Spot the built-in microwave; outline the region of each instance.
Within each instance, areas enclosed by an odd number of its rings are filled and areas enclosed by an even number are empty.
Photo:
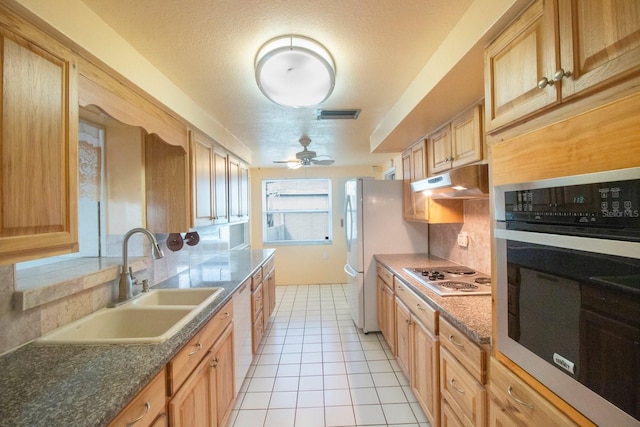
[[[639,426],[640,420],[640,167],[494,187],[495,203],[497,350],[599,426]]]

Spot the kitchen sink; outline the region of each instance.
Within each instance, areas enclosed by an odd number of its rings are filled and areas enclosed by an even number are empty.
[[[163,289],[153,290],[134,299],[131,304],[135,306],[197,306],[201,304],[207,304],[215,299],[223,290],[223,288],[186,288],[182,289]]]
[[[35,341],[42,344],[126,344],[157,343],[165,341],[174,335],[200,312],[222,292],[223,288],[202,288],[198,289],[171,289],[153,290],[133,300],[115,308],[104,308],[76,321],[61,327],[39,338]]]

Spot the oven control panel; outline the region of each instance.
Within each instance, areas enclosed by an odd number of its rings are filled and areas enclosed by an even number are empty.
[[[640,228],[640,179],[629,180],[531,189],[505,192],[505,220],[510,221],[522,221],[527,222],[590,227],[621,227]]]

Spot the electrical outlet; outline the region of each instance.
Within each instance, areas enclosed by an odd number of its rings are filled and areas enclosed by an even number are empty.
[[[467,232],[462,232],[458,234],[457,240],[458,246],[463,247],[468,247],[469,241],[469,237]]]
[[[326,259],[324,260],[328,259],[328,253],[329,252],[325,251],[323,253],[323,259]]]

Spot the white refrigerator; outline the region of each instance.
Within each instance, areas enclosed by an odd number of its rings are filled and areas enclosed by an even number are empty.
[[[345,187],[344,225],[347,253],[347,260],[344,269],[348,277],[348,286],[347,297],[355,325],[366,333],[379,330],[377,318],[376,265],[372,255],[384,254],[428,253],[428,224],[405,222],[402,217],[403,201],[402,180],[376,180],[369,178],[355,178],[347,181]]]

